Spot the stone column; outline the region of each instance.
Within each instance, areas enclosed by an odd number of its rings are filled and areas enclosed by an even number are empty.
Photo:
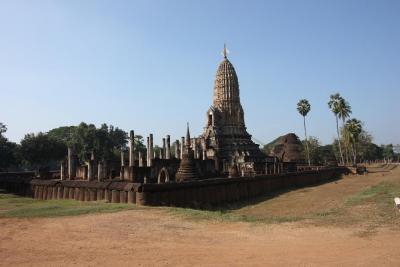
[[[166,153],[165,157],[166,159],[170,159],[171,158],[171,154],[170,139],[170,135],[167,135],[166,138],[166,143],[167,141],[166,148]]]
[[[197,151],[196,138],[193,138],[191,141],[191,146],[193,150],[195,160],[196,158],[197,160]]]
[[[90,160],[87,162],[88,170],[88,179],[89,181],[93,180],[93,162],[94,161]]]
[[[151,151],[150,155],[151,159],[154,159],[153,153],[154,149],[153,136],[153,134],[150,134],[150,140],[149,138],[150,146],[150,151]],[[152,163],[151,164],[152,166]]]
[[[152,159],[154,158],[153,143],[153,134],[150,134],[149,137],[149,142],[148,153],[147,166],[150,167],[152,166]]]
[[[146,166],[148,166],[151,164],[149,163],[150,157],[150,144],[149,137],[147,137],[147,141],[146,152]]]
[[[68,179],[71,180],[75,177],[75,169],[73,157],[73,153],[72,148],[68,148]]]
[[[120,152],[121,154],[121,162],[120,175],[120,179],[122,179],[123,181],[124,177],[124,170],[125,172],[124,168],[125,166],[124,151],[122,147]],[[131,161],[131,158],[130,159]]]
[[[60,178],[61,180],[65,180],[65,172],[64,174],[65,170],[65,163],[63,160],[60,165]]]
[[[162,140],[163,144],[162,151],[161,149],[160,157],[161,159],[165,159],[166,157],[166,140],[164,137]]]
[[[202,155],[203,159],[203,160],[207,160],[207,154],[205,150],[202,150],[203,156]]]
[[[179,140],[176,140],[175,143],[175,158],[180,159],[180,145]]]
[[[202,153],[201,148],[198,148],[197,151],[197,159],[202,159]]]
[[[132,131],[134,130],[130,131],[129,142],[129,167],[130,167],[134,166],[135,162],[134,155],[134,131]]]
[[[120,155],[121,163],[121,167],[124,167],[125,165],[125,159],[124,155],[125,155],[123,148],[121,148]]]
[[[185,144],[185,137],[181,137],[181,144],[180,155],[180,159],[184,158],[183,157],[184,150],[185,146],[184,148]]]
[[[103,181],[104,177],[104,174],[103,165],[101,161],[99,161],[98,164],[98,181]]]
[[[143,167],[143,157],[141,152],[140,150],[138,155],[139,159],[139,167]]]

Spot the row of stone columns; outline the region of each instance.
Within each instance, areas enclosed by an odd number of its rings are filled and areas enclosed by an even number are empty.
[[[154,150],[153,134],[150,134],[147,138],[147,153],[146,158],[148,167],[152,167],[152,159],[157,157],[161,159],[172,159],[171,146],[170,135],[168,135],[162,139],[162,148],[157,156]],[[194,151],[194,157],[197,159],[203,159],[203,160],[207,159],[205,147],[205,143],[198,144],[198,139],[193,137],[190,141]],[[181,142],[178,140],[175,141],[175,147],[174,156],[178,159],[182,159],[183,153],[185,149],[185,137],[181,137]]]
[[[76,166],[72,147],[68,149],[67,172],[67,177],[65,177],[65,164],[61,164],[61,179],[63,180],[67,178],[71,180],[75,178],[76,174]],[[152,167],[152,160],[156,157],[154,149],[153,134],[150,134],[147,138],[147,147],[146,164],[144,164],[144,160],[141,152],[139,152],[139,166],[142,167],[145,165],[148,167]],[[160,152],[159,158],[164,159],[172,159],[171,150],[170,135],[167,135],[166,138],[162,138],[163,146]],[[129,158],[129,167],[135,166],[134,141],[134,131],[132,130],[129,135],[129,144],[128,148]],[[182,137],[180,143],[178,139],[175,142],[175,157],[181,160],[185,147],[185,137]],[[93,152],[91,158],[86,164],[88,168],[87,179],[92,181],[95,177],[95,162]],[[206,159],[205,149],[198,150],[197,138],[190,140],[193,142],[194,154],[195,158],[200,159]],[[97,165],[97,175],[99,180],[104,179],[106,172],[104,169],[106,164],[99,161]],[[120,177],[124,180],[125,157],[125,153],[121,148],[121,168]]]
[[[134,147],[135,143],[134,138],[134,132],[132,129],[129,134],[128,149],[129,164],[129,168],[135,166],[135,151]],[[121,149],[121,162],[120,179],[125,179],[125,153],[123,149]]]
[[[206,160],[207,158],[206,150],[205,145],[205,143],[203,139],[201,139],[201,143],[199,144],[198,138],[193,138],[191,143],[192,149],[193,147],[194,157],[195,159],[199,159]]]
[[[152,164],[152,160],[157,157],[161,159],[172,159],[171,144],[171,139],[169,135],[162,139],[162,147],[160,151],[158,156],[154,150],[154,145],[153,134],[149,134],[147,138],[146,153],[146,166],[151,168]],[[175,148],[174,155],[176,159],[181,159],[185,148],[185,137],[181,137],[181,142],[178,140],[175,141]],[[190,140],[197,145],[192,145],[195,149],[195,158],[200,159],[206,159],[206,154],[203,148],[199,149],[199,145],[197,143],[197,138]],[[139,151],[140,156],[139,157],[139,161],[141,160],[142,156]],[[138,164],[141,165],[143,164]]]
[[[279,174],[283,172],[283,164],[279,162],[275,159],[273,164],[270,168],[268,165],[268,163],[266,163],[265,168],[265,174]]]
[[[76,175],[76,168],[73,150],[71,147],[68,147],[67,160],[67,162],[61,162],[60,169],[60,178],[61,180],[65,180],[67,179],[72,180]]]
[[[85,178],[90,181],[91,181],[95,179],[95,175],[97,172],[97,178],[99,181],[103,181],[106,177],[106,171],[107,165],[106,163],[102,161],[98,161],[97,166],[96,165],[95,157],[93,152],[91,155],[90,161],[89,159],[86,163],[87,167],[87,176],[85,175],[81,178]],[[62,180],[73,180],[76,176],[76,165],[72,147],[68,149],[67,168],[66,167],[64,162],[61,163],[60,174],[61,181]],[[68,169],[67,170],[67,174],[65,176],[65,169]],[[121,153],[121,160],[123,156],[123,153]],[[122,167],[124,163],[122,162]]]

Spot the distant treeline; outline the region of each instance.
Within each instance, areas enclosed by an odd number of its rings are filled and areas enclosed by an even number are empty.
[[[392,144],[386,145],[378,145],[372,142],[372,136],[363,131],[359,140],[356,145],[357,161],[360,162],[370,161],[370,162],[383,160],[392,161],[400,161],[400,154],[394,153],[394,148]],[[302,151],[304,158],[307,158],[306,146],[306,142],[308,142],[308,146],[310,157],[310,163],[313,165],[323,165],[328,164],[333,160],[340,162],[340,158],[341,158],[337,139],[336,138],[332,144],[322,145],[321,144],[317,137],[310,136],[307,141],[302,139],[303,150]],[[346,147],[344,155],[345,164],[349,165],[353,164],[353,157],[349,154],[352,152],[348,149],[346,144],[342,143],[342,147]],[[267,154],[270,154],[272,150],[279,140],[277,139],[263,147],[263,151]]]
[[[32,133],[26,134],[19,144],[10,141],[3,135],[7,130],[6,124],[0,123],[0,171],[10,171],[33,170],[45,167],[52,169],[58,169],[60,162],[66,158],[67,154],[67,148],[72,147],[77,155],[79,160],[83,163],[88,160],[93,152],[96,158],[100,160],[120,160],[120,151],[125,149],[128,141],[128,133],[112,125],[102,124],[98,129],[95,125],[82,122],[77,126],[68,126],[55,128],[45,133],[41,132],[36,134]],[[345,161],[350,164],[354,158],[354,153],[356,153],[357,162],[381,160],[399,160],[399,155],[393,151],[393,145],[377,145],[372,142],[372,137],[362,129],[355,143],[346,142],[347,138],[345,128],[342,132],[341,144],[343,148],[343,157]],[[306,140],[302,141],[304,148],[307,143],[309,154],[303,148],[304,158],[309,155],[311,164],[323,165],[335,158],[339,162],[341,157],[338,139],[334,140],[333,144],[322,146],[316,137],[310,137]],[[142,135],[135,135],[135,152],[145,152],[146,148],[143,139]],[[264,152],[268,155],[274,143],[272,142],[264,147]],[[155,150],[157,154],[160,147],[156,146]]]
[[[0,171],[33,170],[43,167],[54,169],[59,167],[59,163],[67,157],[67,147],[73,148],[78,157],[81,162],[88,160],[93,152],[97,159],[104,160],[118,160],[120,157],[120,150],[126,148],[128,137],[128,133],[118,128],[111,125],[103,124],[97,129],[95,125],[82,122],[77,126],[70,126],[55,128],[46,133],[40,132],[36,134],[32,133],[26,134],[19,144],[10,141],[3,135],[7,130],[6,125],[0,122]],[[136,152],[146,150],[143,141],[143,137],[139,135],[135,135],[135,148]]]

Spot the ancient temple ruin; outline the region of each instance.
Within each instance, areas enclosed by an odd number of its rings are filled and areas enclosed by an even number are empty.
[[[244,112],[240,102],[238,77],[232,63],[228,60],[226,47],[224,48],[223,59],[218,68],[215,80],[213,104],[207,112],[207,122],[202,136],[191,138],[188,125],[186,135],[176,140],[172,147],[170,134],[162,138],[162,146],[159,152],[155,153],[154,140],[152,132],[147,137],[146,150],[135,151],[134,131],[130,131],[128,149],[121,148],[120,160],[99,158],[93,153],[86,155],[84,162],[80,161],[72,147],[68,149],[68,157],[61,165],[60,172],[53,172],[50,177],[29,173],[19,174],[19,179],[10,176],[0,180],[0,187],[39,199],[73,199],[83,201],[103,200],[115,203],[135,203],[141,205],[166,205],[186,207],[208,207],[246,199],[278,190],[282,190],[292,187],[300,187],[331,180],[348,171],[345,167],[298,166],[298,163],[304,162],[300,141],[294,133],[283,136],[274,141],[268,154],[261,151],[258,145],[252,141],[251,136],[247,131],[244,119]]]
[[[241,172],[251,170],[258,173],[264,173],[267,160],[266,154],[261,152],[259,145],[254,143],[251,139],[251,135],[247,131],[244,119],[244,112],[240,102],[239,87],[238,78],[234,67],[227,57],[227,51],[224,45],[223,55],[223,59],[219,66],[215,77],[213,103],[207,112],[207,123],[203,134],[201,138],[207,157],[215,160],[217,169],[222,172],[228,172],[231,165],[236,165]]]
[[[83,164],[79,163],[71,148],[68,152],[68,160],[62,165],[61,174],[62,179],[86,179],[90,181],[96,179],[100,181],[117,179],[140,183],[158,183],[192,181],[218,177],[245,177],[267,174],[274,174],[281,173],[289,164],[284,164],[285,158],[276,154],[268,155],[261,151],[258,144],[254,143],[251,136],[247,131],[244,119],[244,112],[240,100],[238,77],[234,67],[227,57],[227,50],[224,45],[223,59],[217,70],[214,85],[213,102],[206,114],[206,124],[203,134],[191,139],[188,126],[186,137],[176,140],[174,144],[174,151],[171,151],[171,135],[162,138],[162,147],[159,154],[155,154],[153,134],[148,135],[145,153],[134,151],[134,134],[132,130],[129,136],[128,161],[125,160],[125,151],[121,150],[121,163],[96,159],[94,154],[91,159]],[[291,162],[290,167],[291,171],[295,170],[295,162]]]

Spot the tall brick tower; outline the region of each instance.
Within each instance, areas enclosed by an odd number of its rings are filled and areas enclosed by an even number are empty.
[[[263,166],[266,157],[260,150],[258,145],[251,140],[251,135],[247,132],[244,120],[244,113],[240,102],[238,77],[232,63],[228,60],[226,46],[224,46],[223,55],[223,59],[218,68],[216,75],[214,86],[214,91],[213,104],[207,112],[207,124],[202,137],[207,156],[216,160],[218,169],[223,172],[227,172],[231,165],[236,164],[243,167],[253,164],[255,168]]]

